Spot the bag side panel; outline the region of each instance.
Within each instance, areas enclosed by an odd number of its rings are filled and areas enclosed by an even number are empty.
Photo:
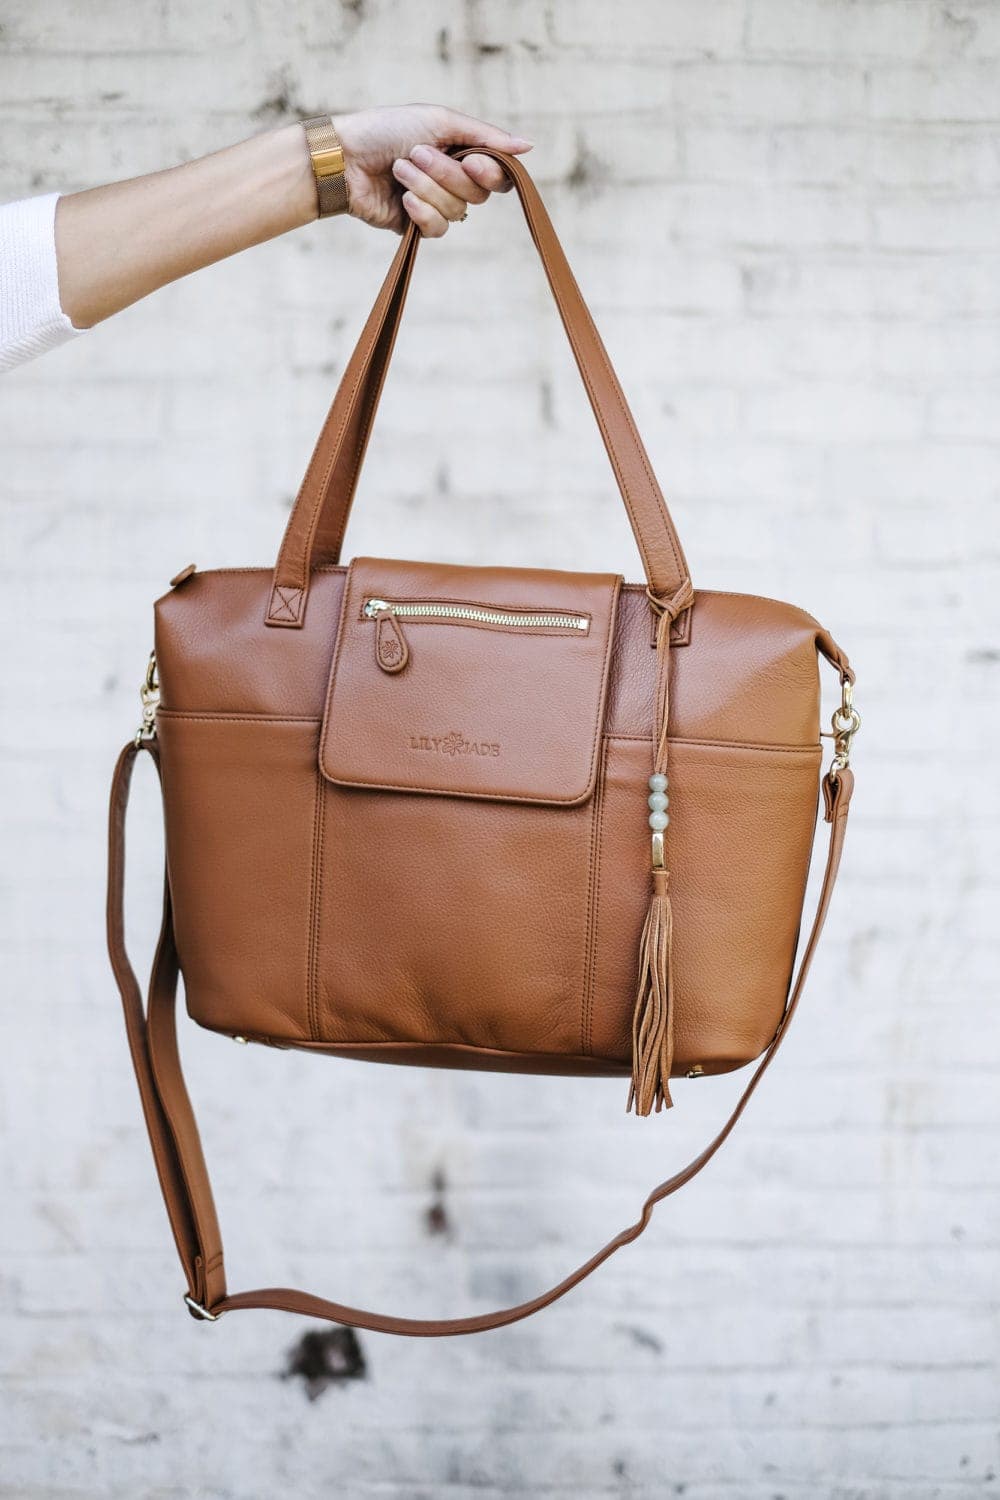
[[[167,860],[179,954],[189,1012],[201,1025],[231,1033],[308,1039],[307,982],[314,831],[319,792],[316,762],[319,723],[244,720],[168,712],[159,714],[158,725],[164,792]]]
[[[679,741],[670,743],[670,821],[667,844],[673,924],[673,959],[675,986],[675,1074],[700,1066],[707,1074],[737,1067],[757,1057],[770,1042],[784,1009],[801,915],[818,803],[820,748],[777,750]],[[646,909],[649,853],[643,838],[651,743],[630,739],[609,739],[606,750],[603,807],[598,839],[595,966],[586,1015],[586,1047],[596,1055],[624,1060],[630,1057],[637,947]]]

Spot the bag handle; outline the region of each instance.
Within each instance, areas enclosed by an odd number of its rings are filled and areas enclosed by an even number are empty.
[[[360,1310],[293,1289],[271,1288],[235,1294],[226,1291],[221,1237],[196,1123],[181,1069],[175,1022],[178,959],[173,929],[169,882],[166,878],[162,928],[152,967],[147,1011],[143,1011],[140,989],[124,943],[123,895],[125,860],[125,818],[133,767],[142,748],[150,752],[159,773],[159,755],[155,739],[128,742],[119,756],[112,784],[109,827],[108,944],[110,959],[123,1002],[128,1040],[163,1195],[188,1287],[184,1300],[195,1317],[214,1321],[225,1312],[248,1308],[278,1309],[378,1332],[416,1336],[446,1336],[484,1331],[517,1322],[556,1301],[648,1226],[655,1205],[681,1188],[706,1166],[729,1136],[777,1052],[797,1007],[826,917],[840,863],[854,781],[850,768],[832,769],[821,780],[826,822],[830,825],[828,852],[814,921],[778,1029],[725,1124],[694,1160],[655,1187],[645,1200],[638,1219],[554,1287],[517,1306],[473,1316],[435,1320],[412,1319]]]
[[[265,620],[267,625],[297,628],[303,625],[311,571],[319,564],[338,562],[360,470],[402,314],[420,240],[419,229],[410,222],[341,381],[313,453],[285,531],[275,569]],[[635,536],[649,588],[656,597],[672,597],[690,578],[681,544],[613,368],[534,183],[519,160],[493,148],[477,146],[454,151],[456,160],[474,152],[497,159],[513,182],[579,368]]]

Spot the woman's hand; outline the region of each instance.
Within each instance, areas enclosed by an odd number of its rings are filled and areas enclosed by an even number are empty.
[[[416,223],[424,236],[439,237],[467,212],[468,205],[484,203],[491,192],[508,190],[511,184],[499,164],[487,156],[471,155],[458,163],[441,148],[453,145],[484,145],[518,155],[531,149],[531,143],[500,128],[441,106],[419,104],[378,108],[333,117],[344,150],[350,214],[373,226],[403,232],[409,219]]]
[[[78,329],[90,327],[169,282],[237,252],[312,222],[317,214],[316,185],[301,123],[295,121],[168,170],[59,197],[55,223],[60,297],[63,310]],[[497,162],[478,154],[457,163],[440,148],[451,145],[491,146],[514,154],[530,150],[530,143],[499,128],[442,107],[422,104],[366,110],[334,118],[344,151],[350,211],[365,223],[402,232],[411,219],[426,236],[439,236],[472,205],[511,185]]]

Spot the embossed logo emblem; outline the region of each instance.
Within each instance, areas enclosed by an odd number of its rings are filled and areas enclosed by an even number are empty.
[[[411,750],[442,754],[450,756],[471,755],[490,758],[501,756],[501,746],[498,742],[470,739],[459,731],[451,730],[445,735],[410,735],[409,747]]]

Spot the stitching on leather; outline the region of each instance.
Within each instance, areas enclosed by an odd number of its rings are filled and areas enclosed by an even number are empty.
[[[748,599],[793,609],[814,625],[823,628],[818,621],[800,606],[792,604],[788,601],[741,591],[700,588],[695,588],[695,602],[678,616],[678,621],[684,620],[695,608],[700,597],[714,597]],[[199,569],[198,576],[202,578],[218,575],[241,575],[263,577],[273,577],[275,569],[267,565],[236,567],[221,567],[210,569]],[[312,571],[316,573],[331,574],[339,573],[347,576],[350,564],[318,564]],[[624,580],[621,585],[622,590],[633,594],[645,596],[647,586]],[[161,598],[168,601],[173,597],[174,591],[170,591]]]
[[[362,430],[372,425],[374,409],[383,391],[406,300],[419,246],[419,236],[414,240],[413,249],[399,287],[399,315],[373,391],[362,414]],[[339,559],[344,536],[349,519],[359,472],[370,436],[369,431],[363,443],[359,448],[346,491],[347,501],[342,523],[338,528],[335,540],[336,554]],[[393,300],[391,296],[387,302],[386,312],[379,327],[379,338],[384,331],[389,308]]]
[[[307,1023],[310,1039],[320,1041],[318,1013],[318,961],[319,903],[323,833],[323,802],[324,782],[318,766],[315,775],[315,788],[311,861],[306,975]]]
[[[290,622],[297,622],[300,617],[303,590],[299,588],[284,587],[276,584],[273,590],[269,617],[273,620],[286,620]]]
[[[313,964],[313,1002],[314,1008],[313,1021],[317,1037],[321,1035],[320,996],[320,971],[322,900],[324,869],[326,787],[318,763],[316,768],[317,786],[317,833],[313,904],[315,913],[312,960]]]
[[[330,725],[332,702],[346,625],[348,619],[354,580],[352,563],[349,568],[342,593],[340,613],[325,701],[318,757],[318,768],[322,774]]]
[[[337,784],[364,786],[374,789],[405,791],[442,795],[474,797],[497,801],[554,805],[580,805],[591,795],[590,789],[577,796],[567,798],[497,793],[461,792],[447,788],[391,783],[375,783],[368,780],[343,776],[329,777]],[[616,575],[606,622],[606,635],[601,673],[601,690],[596,708],[594,738],[588,767],[587,788],[593,788],[596,754],[600,744],[608,695],[610,655],[613,642],[620,582]],[[353,581],[353,575],[345,586],[341,606],[341,612],[327,694],[319,753],[319,764],[322,769],[326,756],[326,748],[332,717],[331,708]]]
[[[198,576],[202,578],[217,575],[251,575],[273,577],[275,570],[273,566],[265,565],[249,566],[225,566],[214,568],[198,569]],[[345,565],[336,564],[320,564],[312,571],[325,573],[342,572],[346,573],[347,569]],[[173,590],[160,597],[166,600],[172,598]],[[642,585],[629,585],[641,589]]]
[[[158,709],[158,716],[166,720],[279,726],[284,725],[321,724],[322,720],[315,716],[299,718],[264,714],[250,715],[245,714],[173,709]],[[822,744],[790,745],[775,745],[764,743],[682,738],[670,736],[668,744],[672,745],[796,754],[810,753],[822,754]],[[650,735],[634,735],[605,731],[607,740],[648,744],[653,742]],[[426,791],[432,793],[445,794],[437,787],[413,788],[407,786],[390,789]],[[550,798],[536,799],[517,797],[508,800],[522,801],[529,800],[554,801]],[[492,795],[472,793],[467,795],[477,796]]]
[[[580,1037],[581,1052],[586,1054],[589,1049],[587,1044],[589,991],[591,974],[592,929],[595,849],[599,808],[603,787],[602,766],[599,766],[595,793],[591,803],[587,889],[585,909],[583,982],[581,988]]]
[[[310,724],[319,725],[321,721],[318,716],[296,717],[265,714],[244,714],[237,712],[205,711],[158,708],[157,719],[207,721],[212,722],[287,725]]]
[[[575,640],[584,639],[592,633],[590,626],[585,630],[563,627],[549,627],[533,625],[500,625],[488,622],[452,617],[403,617],[407,631],[412,627],[445,626],[482,630],[497,634],[569,639]],[[374,622],[364,615],[363,608],[355,617],[357,622],[369,626]]]
[[[467,791],[439,786],[422,786],[384,782],[374,782],[357,778],[330,775],[329,779],[334,785],[357,786],[373,791],[394,791],[477,800],[525,804],[555,805],[571,807],[583,805],[593,793],[588,791],[571,798],[559,798],[551,796],[480,791]]]
[[[604,1055],[586,1056],[579,1054],[480,1047],[465,1043],[452,1043],[388,1040],[337,1041],[312,1043],[299,1040],[292,1042],[282,1039],[282,1045],[302,1050],[329,1051],[346,1053],[363,1049],[403,1048],[433,1051],[444,1049],[448,1051],[498,1057],[560,1058],[565,1061],[577,1061],[602,1065],[606,1064],[615,1071],[604,1076],[617,1076],[630,1071],[630,1062],[623,1059]],[[584,1076],[593,1076],[593,1070],[588,1069]],[[210,1030],[221,1030],[221,1028],[206,1027]]]
[[[346,413],[333,443],[333,453],[327,463],[312,510],[298,573],[303,591],[308,581],[308,562],[325,499],[325,489],[334,465],[341,441],[351,415],[354,400],[370,360],[386,327],[388,314],[396,295],[401,299],[397,331],[416,258],[415,249],[396,287],[389,292],[376,331],[351,390]],[[641,465],[654,495],[660,492],[630,412],[625,402],[605,348],[564,254],[560,250],[570,285],[576,290],[583,313],[583,324],[610,380],[611,391],[636,450]],[[594,414],[600,428],[622,491],[622,496],[634,529],[644,545],[646,532],[639,520],[622,465],[596,399],[596,390],[585,368],[584,361],[578,367],[595,409]],[[362,413],[362,427],[384,385],[395,339],[394,334],[373,391]],[[345,529],[363,452],[360,447],[349,479],[347,513],[337,535],[338,553]],[[687,573],[677,549],[668,513],[664,530],[678,575],[683,578]],[[554,295],[555,274],[552,262],[541,240],[532,234]],[[563,324],[574,352],[583,352],[583,345],[567,321]],[[522,198],[529,229],[534,230],[531,217]],[[303,482],[304,489],[313,467],[312,461]]]
[[[630,433],[635,443],[640,461],[653,490],[659,495],[659,487],[654,477],[642,444],[600,336],[587,307],[568,262],[563,252],[563,257],[570,282],[577,291],[584,314],[584,327],[593,334],[595,347],[611,380],[612,391]],[[617,459],[617,451],[601,416],[595,390],[586,372],[585,363],[578,361],[578,368],[592,400],[595,417],[602,432],[612,465],[619,480],[623,498],[634,529],[641,539],[645,533],[636,513],[622,467]],[[678,574],[682,578],[687,576],[672,535],[671,523],[664,528]],[[536,237],[535,242],[552,287],[555,280],[549,258],[542,243]],[[572,348],[577,351],[577,341],[568,323],[563,321]]]
[[[376,347],[384,326],[386,313],[392,299],[388,298],[374,336],[369,345],[369,351],[362,360],[359,372],[351,388],[345,412],[333,442],[331,455],[327,461],[310,514],[302,556],[297,570],[304,589],[308,574],[308,559],[319,523],[326,494],[326,488],[335,463],[339,448],[351,416],[356,395],[364,376],[370,354]],[[303,489],[308,482],[313,465],[312,461],[303,480]]]
[[[277,585],[274,590],[273,611],[276,618],[296,618],[295,612],[298,594],[298,590],[287,590]]]
[[[428,603],[464,606],[476,609],[491,610],[524,615],[570,614],[587,621],[586,631],[575,626],[570,638],[579,639],[591,634],[593,619],[591,612],[578,609],[571,605],[546,608],[533,605],[486,602],[453,596],[436,595],[429,601],[426,594],[392,594],[392,604]],[[412,616],[405,619],[406,629],[413,625],[434,625],[451,624],[465,627],[486,629],[498,633],[523,634],[528,630],[535,635],[567,637],[567,627],[523,626],[509,626],[445,616]],[[354,618],[357,622],[370,623],[362,599]],[[614,580],[620,575],[595,575]]]
[[[598,352],[613,383],[612,393],[617,401],[623,417],[636,444],[639,458],[649,483],[659,497],[665,511],[666,503],[662,496],[658,483],[653,474],[639,434],[619,387],[608,356],[595,326]],[[664,528],[676,568],[682,579],[688,576],[675,544],[671,523]],[[643,527],[638,525],[639,534],[644,536]]]
[[[581,1047],[584,1054],[590,1054],[592,1047],[592,1020],[596,959],[597,905],[599,889],[599,867],[605,798],[606,760],[606,739],[600,760],[591,821],[590,848],[588,883],[583,1001],[581,1020]]]
[[[374,388],[362,414],[362,430],[369,428],[374,419],[374,410],[384,387],[406,299],[419,245],[418,238],[400,289],[400,306],[399,317]],[[342,523],[338,528],[335,539],[335,554],[339,557],[351,511],[360,468],[370,437],[369,431],[359,447],[346,490],[347,499]],[[380,336],[385,326],[384,318],[379,330]]]
[[[668,736],[668,746],[695,747],[730,750],[764,752],[771,754],[799,754],[822,755],[822,747],[821,743],[801,745],[775,745],[764,743],[698,739]],[[633,735],[614,733],[608,733],[607,738],[611,740],[637,743],[652,744],[652,737],[645,735]]]
[[[361,463],[370,437],[369,433],[359,447],[346,487],[346,507],[342,523],[338,526],[335,538],[335,550],[338,558],[351,511]],[[375,384],[363,406],[361,413],[361,430],[365,430],[374,421],[374,408],[383,390],[391,353],[387,353]],[[315,541],[315,533],[318,529],[324,507],[322,503],[317,511],[309,539],[309,552]],[[326,487],[333,464],[332,460],[323,482],[324,501]],[[381,338],[385,325],[383,319],[376,342]]]
[[[606,783],[602,783],[598,837],[595,853],[595,892],[594,901],[592,973],[588,1013],[587,1051],[593,1054],[593,1025],[600,927],[599,915],[600,893],[600,880],[604,832],[606,821],[607,800],[606,795]],[[604,765],[606,774],[607,741],[605,741],[605,756]]]
[[[820,623],[799,606],[773,597],[746,593],[742,591],[699,588],[695,589],[695,605],[688,607],[693,610],[700,596],[752,599],[793,609],[805,616],[815,625]],[[268,565],[236,566],[198,569],[198,577],[203,578],[218,575],[242,575],[264,577],[272,577],[276,569]],[[324,574],[343,573],[346,577],[350,564],[319,564],[311,571]],[[646,585],[623,580],[622,590],[645,596]],[[162,600],[169,600],[175,595],[173,590],[162,596]],[[689,611],[684,610],[678,619]]]
[[[391,289],[385,299],[379,320],[358,374],[351,388],[346,411],[333,442],[333,451],[326,465],[310,515],[302,557],[298,570],[303,591],[308,581],[308,562],[326,497],[326,487],[333,469],[342,439],[352,413],[354,400],[370,361],[385,328],[389,309],[392,305],[395,289]],[[404,302],[415,257],[415,250],[411,255],[408,270],[399,286]],[[316,458],[315,453],[303,479],[302,489],[306,489]],[[389,356],[384,360],[381,378],[376,383],[377,390],[381,391]],[[359,454],[355,474],[361,463]],[[280,553],[277,567],[282,566]]]

